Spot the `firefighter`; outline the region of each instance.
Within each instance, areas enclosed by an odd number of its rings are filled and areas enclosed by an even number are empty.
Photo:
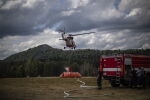
[[[102,89],[102,72],[98,71],[97,82],[98,89]]]
[[[139,69],[137,71],[138,84],[138,85],[143,87],[144,89],[145,87],[145,72],[143,67],[141,68],[140,66]]]
[[[137,76],[136,71],[133,67],[132,71],[131,82],[131,88],[138,86],[137,85]]]
[[[143,66],[141,69],[142,74],[141,75],[141,83],[143,84],[141,84],[144,89],[146,86],[146,82],[145,77],[146,79],[145,75],[145,71]]]

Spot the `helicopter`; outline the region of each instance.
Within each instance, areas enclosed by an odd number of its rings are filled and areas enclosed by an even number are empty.
[[[74,36],[82,35],[94,33],[96,32],[90,32],[86,33],[76,34],[72,35],[74,34],[68,34],[66,37],[65,27],[64,30],[59,30],[59,32],[63,34],[61,34],[62,38],[63,39],[58,39],[61,40],[65,41],[66,45],[67,46],[63,48],[66,49],[67,47],[73,49],[77,48],[76,47],[76,45],[73,39]]]

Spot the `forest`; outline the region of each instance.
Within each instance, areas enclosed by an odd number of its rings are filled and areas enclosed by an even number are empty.
[[[99,60],[101,56],[106,55],[125,54],[132,54],[145,55],[150,56],[150,49],[139,49],[119,50],[101,50],[87,49],[67,50],[63,50],[55,48],[53,48],[50,46],[45,44],[32,48],[31,48],[25,51],[15,54],[12,55],[3,60],[0,60],[0,76],[1,78],[8,77],[45,77],[58,76],[63,72],[65,71],[65,67],[69,67],[75,72],[80,72],[82,76],[96,76],[98,67],[99,67]]]

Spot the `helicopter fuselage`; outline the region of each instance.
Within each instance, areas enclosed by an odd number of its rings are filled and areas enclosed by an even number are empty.
[[[66,43],[66,47],[64,47],[64,48],[68,47],[74,49],[75,49],[76,46],[74,40],[73,42],[73,37],[69,36],[63,39]]]
[[[65,28],[63,29],[65,30],[60,30],[60,31],[62,34],[62,39],[59,40],[64,40],[66,43],[66,47],[64,47],[64,50],[67,46],[68,47],[72,49],[75,49],[76,47],[75,42],[73,40],[73,36],[83,35],[88,34],[94,33],[96,32],[91,32],[78,34],[73,34],[75,35],[71,34],[68,34],[68,36],[64,36],[66,35]]]

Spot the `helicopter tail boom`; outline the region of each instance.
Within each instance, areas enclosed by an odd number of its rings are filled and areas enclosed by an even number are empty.
[[[61,40],[65,40],[63,39],[58,39]]]

